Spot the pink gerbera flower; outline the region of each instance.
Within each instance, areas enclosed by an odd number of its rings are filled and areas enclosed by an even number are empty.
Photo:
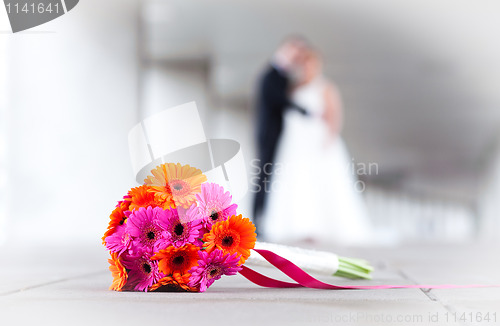
[[[128,272],[127,288],[131,288],[137,291],[147,291],[152,285],[156,283],[165,276],[158,270],[158,262],[151,260],[151,253],[147,251],[141,251],[143,252],[138,252],[128,255],[127,254],[122,256],[122,263]]]
[[[193,244],[198,246],[201,245],[199,238],[200,238],[199,232],[202,226],[199,220],[191,220],[183,216],[179,216],[177,209],[168,209],[170,210],[165,210],[160,222],[164,230],[163,235],[167,245],[165,247],[172,245],[178,248],[183,246],[188,243]]]
[[[202,251],[198,251],[200,259],[198,262],[198,266],[193,267],[188,271],[191,275],[190,279],[189,286],[194,287],[199,287],[201,293],[203,292],[215,282],[213,281],[220,279],[224,275],[234,275],[243,268],[238,265],[240,257],[237,253],[231,254],[224,254],[222,250],[217,249],[209,253]]]
[[[236,214],[237,204],[231,204],[232,196],[228,191],[224,193],[224,188],[214,183],[205,183],[201,185],[201,193],[196,195],[198,206],[192,206],[187,212],[187,216],[191,219],[201,219],[203,225],[207,230],[211,229],[212,225],[220,221],[225,221],[229,217]]]
[[[130,205],[130,200],[131,196],[127,194],[128,195],[123,196],[123,200],[119,201],[118,202],[116,206],[117,208],[118,206],[122,207],[126,206],[128,209],[129,203]]]
[[[142,207],[130,214],[127,220],[127,231],[131,234],[134,247],[134,251],[147,250],[151,252],[155,252],[161,249],[166,245],[165,240],[162,234],[164,230],[160,220],[165,213],[160,207],[148,207],[146,208]]]
[[[119,256],[124,252],[131,247],[131,236],[127,230],[126,225],[122,225],[116,226],[115,233],[105,238],[106,247],[110,252],[114,253],[118,253]]]

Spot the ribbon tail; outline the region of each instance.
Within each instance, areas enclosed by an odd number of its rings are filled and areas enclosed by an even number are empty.
[[[301,284],[285,282],[268,277],[249,268],[243,265],[241,270],[239,272],[240,274],[252,282],[260,286],[274,288],[294,288],[303,287]]]
[[[303,287],[319,289],[328,289],[332,290],[347,289],[353,290],[354,289],[365,289],[369,290],[376,289],[394,289],[398,288],[405,289],[411,288],[422,289],[442,289],[465,288],[475,288],[496,287],[500,287],[498,284],[494,285],[475,284],[469,285],[454,285],[450,284],[438,285],[384,285],[362,286],[337,286],[322,282],[316,279],[288,260],[267,250],[259,249],[253,249],[257,252],[266,260],[285,274],[294,280]]]

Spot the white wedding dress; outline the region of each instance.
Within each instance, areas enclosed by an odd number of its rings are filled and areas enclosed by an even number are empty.
[[[267,241],[287,243],[305,241],[311,241],[329,244],[346,245],[358,245],[369,244],[371,239],[371,229],[357,179],[353,174],[353,162],[348,153],[345,145],[340,137],[333,139],[329,138],[327,126],[322,118],[322,114],[325,107],[323,93],[327,84],[323,78],[318,77],[313,81],[297,89],[292,95],[292,101],[306,109],[311,115],[305,116],[294,110],[287,110],[284,117],[284,128],[279,145],[271,181],[267,186],[268,196],[264,219],[264,236]]]

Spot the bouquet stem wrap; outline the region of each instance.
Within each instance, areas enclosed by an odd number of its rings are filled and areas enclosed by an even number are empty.
[[[256,242],[254,249],[268,250],[278,255],[291,261],[306,272],[315,273],[323,275],[336,276],[353,279],[371,279],[371,274],[373,267],[366,261],[361,259],[341,257],[335,254],[330,252],[307,249],[263,242]],[[251,255],[246,262],[246,266],[269,266],[269,262],[260,255]]]

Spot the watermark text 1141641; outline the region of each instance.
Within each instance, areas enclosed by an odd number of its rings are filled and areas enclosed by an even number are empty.
[[[63,15],[75,7],[79,0],[4,0],[5,7],[13,33],[21,31],[35,27],[59,17]]]
[[[26,2],[22,6],[17,2],[12,5],[12,3],[8,3],[5,5],[7,10],[7,14],[24,14],[22,13],[29,14],[33,14],[37,13],[41,14],[45,12],[58,14],[59,12],[63,12],[62,8],[61,8],[59,3],[54,3],[54,7],[52,3],[45,4],[42,2],[37,3],[33,2],[29,4]]]

